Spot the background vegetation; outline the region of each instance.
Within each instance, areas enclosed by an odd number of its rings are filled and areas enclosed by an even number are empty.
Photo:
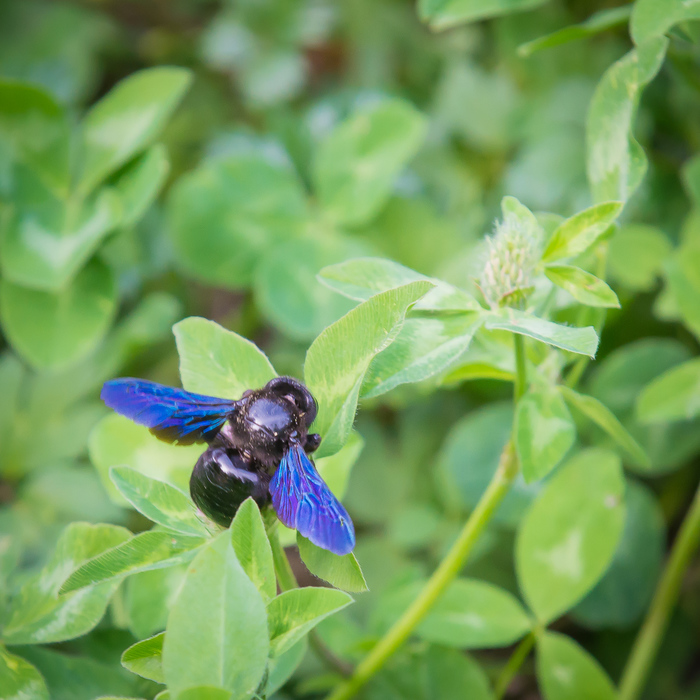
[[[361,691],[368,700],[435,698],[583,700],[700,699],[698,567],[692,556],[700,534],[700,505],[694,501],[700,450],[700,62],[697,1],[639,0],[629,5],[571,0],[367,0],[210,0],[54,2],[11,0],[0,7],[0,696],[84,700],[106,697],[173,698],[320,698],[337,687],[415,599],[469,521],[484,528],[454,562],[458,576],[401,646],[397,642]],[[112,376],[137,376],[229,397],[265,382],[274,370],[241,336],[256,342],[278,372],[304,378],[321,402],[322,472],[346,505],[358,528],[357,562],[335,567],[301,541],[301,555],[308,568],[353,596],[323,587],[301,602],[240,567],[242,540],[271,568],[263,522],[252,507],[240,512],[231,532],[215,537],[192,513],[188,499],[152,479],[185,489],[200,447],[169,447],[107,410],[98,399],[100,385]],[[488,518],[476,508],[500,463],[508,482]],[[301,586],[318,585],[298,556],[293,533],[280,533]],[[275,529],[267,522],[282,588],[295,584],[279,562]],[[221,655],[220,683],[206,675]]]

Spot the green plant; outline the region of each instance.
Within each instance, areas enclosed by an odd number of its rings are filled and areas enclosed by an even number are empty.
[[[697,478],[700,368],[700,189],[697,7],[675,0],[640,0],[623,7],[555,0],[329,4],[317,2],[122,4],[106,0],[97,11],[62,3],[8,3],[0,9],[0,651],[0,696],[48,700],[309,698],[387,700],[542,698],[546,700],[692,700],[699,690],[690,668],[698,651],[695,557],[700,536]],[[278,374],[302,378],[319,403],[317,468],[355,520],[359,540],[352,555],[334,556],[278,523],[273,510],[246,500],[226,531],[203,518],[188,496],[188,479],[204,445],[170,446],[97,402],[101,383],[118,375],[145,376],[198,393],[235,398]]]

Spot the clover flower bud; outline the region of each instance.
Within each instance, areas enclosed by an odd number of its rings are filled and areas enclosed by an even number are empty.
[[[531,212],[513,198],[507,196],[503,203],[503,220],[496,223],[494,234],[485,238],[486,257],[479,285],[488,304],[493,308],[508,306],[521,307],[533,289],[535,268],[540,258],[543,237],[541,228]]]

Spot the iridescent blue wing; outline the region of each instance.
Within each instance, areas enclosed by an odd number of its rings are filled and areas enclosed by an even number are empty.
[[[346,510],[329,489],[300,445],[294,443],[282,459],[270,485],[273,505],[281,522],[288,527],[297,529],[302,535],[318,546],[339,555],[345,555],[352,551],[355,545],[355,534],[353,524]]]
[[[100,396],[107,406],[137,423],[148,427],[155,436],[167,442],[185,445],[212,440],[230,415],[236,410],[238,402],[188,392],[182,389],[170,387],[149,381],[130,378],[123,378],[105,382]]]

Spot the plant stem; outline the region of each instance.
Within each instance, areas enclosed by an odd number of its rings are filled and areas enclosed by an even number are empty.
[[[695,551],[700,543],[700,485],[689,510],[686,515],[670,554],[667,564],[658,585],[645,620],[636,639],[622,676],[619,696],[620,700],[635,700],[640,696],[664,635],[672,611],[677,601],[685,572]]]
[[[534,632],[524,637],[514,651],[501,672],[496,683],[495,690],[495,696],[496,700],[501,700],[510,685],[512,680],[534,646],[535,638]]]
[[[516,373],[514,389],[514,400],[516,404],[527,390],[527,375],[524,337],[519,334],[514,334]]]
[[[389,658],[397,651],[428,613],[440,595],[459,573],[478,538],[509,489],[518,472],[518,466],[513,445],[509,440],[503,451],[498,468],[486,490],[465,524],[458,538],[431,577],[419,595],[363,661],[358,665],[352,677],[342,684],[328,696],[327,700],[347,700],[355,695],[384,665]]]
[[[298,587],[298,583],[295,577],[288,559],[279,539],[277,528],[273,528],[268,534],[273,556],[274,567],[280,589],[284,592],[292,589]]]
[[[356,668],[352,676],[333,691],[325,700],[349,700],[381,669],[389,658],[399,649],[429,612],[439,597],[460,572],[479,537],[509,490],[520,470],[512,437],[503,449],[497,469],[486,490],[467,520],[456,540],[420,593],[367,656]],[[527,389],[525,346],[524,337],[514,334],[516,374],[514,389],[514,400],[516,404]]]
[[[287,556],[280,542],[277,528],[273,527],[267,532],[271,546],[275,571],[280,589],[284,592],[299,586]],[[309,643],[320,660],[332,670],[345,677],[351,675],[353,666],[338,657],[328,648],[315,630],[310,630],[309,635]]]

